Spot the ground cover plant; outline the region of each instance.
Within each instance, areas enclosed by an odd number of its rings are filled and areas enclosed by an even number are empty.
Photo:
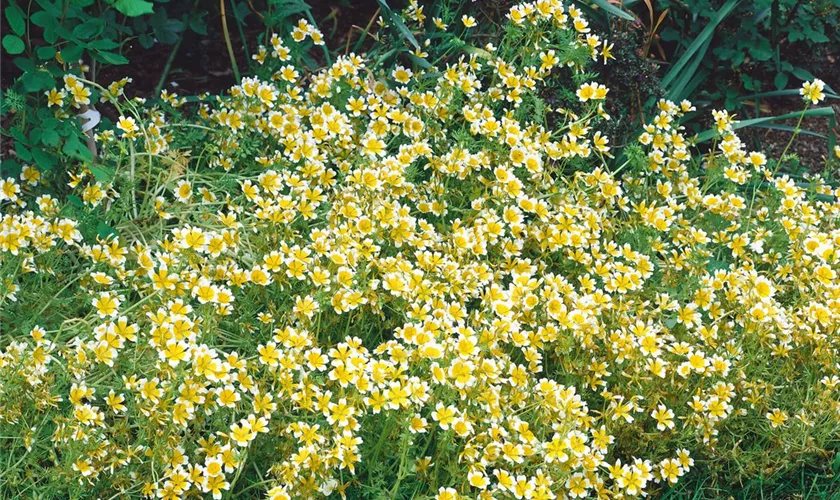
[[[48,96],[52,112],[68,116],[93,100],[115,108],[113,126],[96,129],[96,158],[44,172],[25,162],[3,177],[1,190],[0,493],[9,498],[438,498],[619,498],[672,495],[698,470],[726,486],[787,472],[800,465],[840,472],[840,358],[837,329],[840,310],[840,189],[816,175],[794,178],[780,172],[790,157],[770,158],[739,141],[737,116],[715,109],[713,129],[695,138],[684,133],[679,120],[695,110],[690,102],[661,100],[636,143],[614,151],[606,134],[608,89],[591,69],[596,62],[610,64],[615,46],[593,33],[581,9],[552,0],[512,5],[498,40],[469,42],[475,18],[428,18],[418,3],[383,20],[406,47],[379,46],[366,53],[321,51],[325,36],[304,17],[287,33],[277,33],[252,56],[259,69],[221,96],[188,103],[168,91],[160,103],[131,98],[127,80],[103,88],[72,66]],[[802,85],[803,115],[817,111],[828,90],[818,79]],[[295,63],[307,53],[326,58],[324,69],[309,73]],[[459,34],[443,56],[431,43],[448,33]],[[403,51],[401,64],[383,64]],[[820,491],[835,493],[830,477]]]

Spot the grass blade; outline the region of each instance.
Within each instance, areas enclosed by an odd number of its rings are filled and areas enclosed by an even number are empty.
[[[780,120],[795,118],[799,118],[802,112],[795,112],[777,116],[764,117],[741,121],[733,124],[733,130],[739,129]],[[805,117],[817,117],[834,116],[834,110],[830,107],[817,108],[809,109],[804,112]],[[717,129],[709,129],[697,135],[696,143],[699,144],[713,139],[717,133]]]
[[[668,89],[668,99],[675,101],[680,101],[686,97],[687,92],[685,92],[687,85],[694,77],[711,43],[711,37],[708,37],[689,65],[686,70],[682,71],[678,79],[674,83],[672,87]]]
[[[674,64],[662,80],[662,86],[667,88],[674,79],[679,76],[692,57],[712,36],[718,24],[725,19],[738,4],[741,0],[728,0],[720,9],[703,30],[687,49],[685,53]]]
[[[633,21],[635,20],[635,17],[629,13],[617,7],[611,3],[607,0],[592,0],[592,4],[593,3],[606,12],[612,15],[626,20]]]
[[[800,96],[800,90],[798,89],[786,89],[759,93],[743,96],[739,98],[741,101],[760,98],[788,96]],[[824,92],[827,98],[836,99],[840,99],[840,96],[830,92]]]
[[[753,127],[758,128],[777,130],[789,132],[793,133],[796,132],[796,128],[792,126],[785,125],[769,124],[760,124],[756,125],[753,125]],[[828,136],[806,129],[800,129],[798,133],[800,134],[812,136],[827,140]]]
[[[395,12],[390,8],[385,0],[376,0],[382,9],[388,16],[391,22],[397,29],[405,40],[407,40],[416,50],[420,50],[420,46],[418,42],[404,22],[399,14]]]

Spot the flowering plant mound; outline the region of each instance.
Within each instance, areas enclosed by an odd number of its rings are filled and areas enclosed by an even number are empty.
[[[0,430],[15,439],[0,446],[18,467],[2,488],[48,483],[69,495],[176,498],[263,495],[276,500],[330,495],[457,498],[623,498],[662,492],[701,462],[722,467],[730,477],[773,473],[796,461],[824,459],[840,427],[838,194],[819,179],[801,183],[776,172],[780,164],[743,147],[730,114],[715,111],[718,139],[713,149],[695,158],[678,122],[692,103],[659,102],[658,113],[616,167],[608,139],[597,130],[608,91],[587,68],[588,60],[609,60],[611,45],[592,34],[580,11],[551,0],[513,6],[501,46],[472,50],[440,66],[397,67],[387,72],[361,55],[342,55],[318,74],[304,75],[290,62],[295,44],[324,42],[317,28],[302,20],[287,42],[277,35],[254,57],[263,65],[277,64],[269,79],[249,78],[192,114],[177,96],[166,95],[166,108],[149,108],[122,95],[126,80],[105,89],[71,74],[49,99],[64,109],[95,92],[121,110],[116,130],[99,133],[102,158],[118,165],[114,176],[94,164],[82,166],[69,181],[78,194],[61,200],[48,194],[31,167],[2,185],[3,350],[0,356]],[[84,235],[95,214],[121,217],[111,235]],[[571,82],[561,108],[547,107],[542,97],[550,82]],[[822,99],[819,80],[802,89],[809,103]],[[423,9],[412,2],[405,15],[418,25],[424,22]]]

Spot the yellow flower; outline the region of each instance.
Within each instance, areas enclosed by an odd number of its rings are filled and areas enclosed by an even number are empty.
[[[805,101],[809,101],[813,104],[817,104],[825,98],[825,94],[823,92],[825,84],[822,80],[815,78],[813,82],[804,82],[800,89],[800,93],[803,97]]]
[[[788,419],[788,415],[780,409],[776,408],[771,412],[766,413],[766,417],[770,422],[771,428],[776,428],[785,424]]]
[[[117,123],[117,128],[121,130],[126,136],[131,137],[138,131],[138,127],[136,121],[133,117],[120,116]]]
[[[252,440],[256,437],[256,433],[253,431],[249,422],[243,419],[238,423],[232,424],[230,428],[230,438],[238,445],[242,447],[248,446]]]
[[[59,90],[54,88],[44,94],[48,97],[48,107],[57,106],[59,107],[63,106],[64,100],[66,94],[64,90],[59,91]]]

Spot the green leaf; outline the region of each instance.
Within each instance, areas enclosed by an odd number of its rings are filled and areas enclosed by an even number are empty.
[[[72,194],[67,196],[67,199],[70,204],[79,208],[83,208],[84,207],[84,203],[81,198],[77,195]]]
[[[22,167],[19,162],[13,159],[7,159],[0,161],[0,177],[4,178],[11,177],[17,177],[21,174]]]
[[[768,92],[757,93],[739,97],[741,101],[749,99],[764,98],[771,97],[792,96],[796,96],[800,95],[800,89],[786,89],[784,90],[780,90]],[[830,92],[824,92],[827,98],[834,99],[840,99],[840,95],[837,95]]]
[[[48,171],[53,169],[55,165],[55,161],[52,155],[39,148],[33,148],[31,151],[33,159],[38,167],[44,170]]]
[[[769,124],[759,124],[757,125],[753,125],[753,127],[758,128],[777,130],[794,133],[796,132],[796,128],[792,126],[785,125]],[[806,135],[820,138],[821,139],[826,140],[829,138],[825,135],[806,129],[799,128],[798,134]]]
[[[15,55],[22,53],[25,49],[25,45],[23,41],[19,36],[8,34],[2,38],[2,45],[5,50],[10,54]]]
[[[85,161],[91,161],[93,158],[92,154],[88,148],[75,136],[70,136],[65,143],[62,151],[69,156]]]
[[[767,61],[772,57],[774,52],[768,39],[759,36],[757,39],[752,40],[748,48],[750,55],[758,61]]]
[[[129,61],[127,58],[117,53],[104,51],[99,51],[101,52],[96,52],[96,56],[104,62],[115,65],[123,65],[128,63]]]
[[[90,42],[86,45],[91,49],[98,50],[108,50],[113,49],[119,47],[119,43],[114,40],[110,39],[98,39]]]
[[[78,61],[81,57],[84,49],[81,45],[69,44],[60,51],[63,60],[67,62]]]
[[[410,60],[411,60],[416,64],[421,67],[428,70],[432,68],[432,65],[425,59],[416,56],[416,55],[412,54],[408,54]]]
[[[56,24],[55,19],[49,15],[46,11],[38,11],[31,15],[31,20],[34,25],[44,28],[50,25]]]
[[[801,80],[806,81],[812,81],[815,79],[814,75],[805,69],[800,67],[795,67],[792,71],[793,75]]]
[[[55,43],[58,39],[58,34],[57,30],[59,26],[56,19],[61,15],[59,11],[58,16],[54,16],[45,10],[44,10],[33,13],[30,17],[31,22],[36,25],[43,28],[43,36],[45,41],[50,44]]]
[[[593,3],[608,13],[612,15],[629,21],[633,21],[635,20],[634,16],[622,10],[606,0],[592,0]]]
[[[93,174],[97,181],[104,184],[112,181],[114,177],[113,169],[107,167],[103,165],[97,164],[90,164],[89,168],[92,174]]]
[[[411,43],[411,45],[415,47],[416,50],[420,50],[420,45],[409,29],[405,24],[400,15],[392,10],[387,4],[386,0],[377,0],[377,1],[384,12],[388,14],[391,22],[398,30],[404,39]]]
[[[99,221],[96,228],[98,236],[103,239],[107,239],[111,237],[115,237],[118,236],[118,232],[114,228],[107,224],[101,221]]]
[[[59,139],[59,135],[55,129],[49,128],[45,128],[42,133],[41,140],[42,144],[50,147],[54,147],[58,145]]]
[[[784,89],[787,85],[789,79],[787,74],[783,72],[778,72],[774,79],[774,84],[778,90]]]
[[[689,62],[694,54],[712,37],[715,29],[729,14],[740,2],[740,0],[728,0],[718,11],[705,28],[701,32],[663,78],[661,83],[663,87],[668,88],[671,82],[681,74],[684,68]]]
[[[17,127],[12,127],[10,131],[12,136],[15,140],[20,142],[25,145],[29,145],[31,144],[28,137],[24,133],[20,126],[15,126]]]
[[[696,56],[689,66],[684,70],[680,76],[668,90],[668,99],[675,101],[680,101],[687,97],[685,90],[689,82],[697,72],[699,66],[702,62],[705,55],[710,45],[711,39],[709,37],[697,53]]]
[[[121,13],[129,17],[134,17],[153,13],[153,5],[151,2],[144,0],[117,0],[114,6]]]
[[[810,30],[807,34],[807,36],[812,42],[817,43],[826,43],[831,40],[824,34],[814,30]]]
[[[44,61],[53,59],[55,57],[56,51],[54,47],[50,46],[41,46],[36,49],[36,53],[39,59]]]
[[[47,71],[39,70],[38,71],[25,73],[21,78],[24,89],[28,92],[36,92],[53,88],[55,84],[55,79]]]
[[[26,72],[33,72],[37,71],[37,67],[34,61],[28,58],[24,57],[19,57],[14,59],[14,63],[21,71]]]
[[[773,52],[774,51],[759,47],[756,47],[749,49],[750,54],[758,61],[767,61],[773,56]]]
[[[764,117],[740,121],[731,126],[734,130],[775,121],[795,118],[799,118],[803,112],[795,112],[777,116]],[[823,107],[821,108],[814,108],[805,110],[804,117],[817,117],[834,116],[834,110],[830,107]],[[713,139],[718,133],[716,129],[710,129],[697,135],[696,143],[702,143]]]
[[[30,150],[20,141],[15,141],[15,151],[18,157],[24,161],[28,162],[32,160],[32,156]]]
[[[92,19],[76,26],[73,30],[73,36],[82,40],[86,40],[94,37],[101,33],[104,26],[102,21],[97,19]]]
[[[23,36],[26,29],[25,14],[21,8],[15,3],[12,3],[5,8],[6,18],[13,33],[19,36]]]

